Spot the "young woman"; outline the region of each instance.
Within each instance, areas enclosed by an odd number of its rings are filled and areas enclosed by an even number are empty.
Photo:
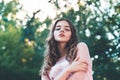
[[[42,80],[93,80],[92,75],[92,65],[90,57],[89,52],[87,45],[83,42],[78,42],[77,36],[76,35],[76,31],[72,23],[67,19],[61,19],[57,20],[52,28],[49,36],[47,40],[47,47],[45,53],[45,57],[43,66],[41,74]]]

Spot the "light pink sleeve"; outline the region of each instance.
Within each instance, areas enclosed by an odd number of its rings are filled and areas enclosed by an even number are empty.
[[[90,57],[89,52],[87,45],[83,42],[82,42],[78,44],[77,47],[78,49],[77,56],[79,56],[80,60],[86,62],[88,65],[88,71],[87,72],[81,71],[76,72],[67,80],[93,80],[92,75],[92,65]]]

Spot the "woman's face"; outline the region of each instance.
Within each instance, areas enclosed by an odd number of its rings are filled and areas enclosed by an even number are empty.
[[[70,26],[68,22],[63,20],[64,21],[60,21],[56,24],[54,32],[54,37],[57,42],[62,42],[66,43],[70,40],[72,33],[71,35],[71,30]]]

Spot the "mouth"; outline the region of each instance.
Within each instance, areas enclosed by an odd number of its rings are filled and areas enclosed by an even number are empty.
[[[63,34],[59,34],[60,37],[65,37],[65,35]]]

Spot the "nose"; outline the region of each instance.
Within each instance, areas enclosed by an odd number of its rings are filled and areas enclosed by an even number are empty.
[[[64,32],[64,30],[65,29],[61,28],[60,32]]]

